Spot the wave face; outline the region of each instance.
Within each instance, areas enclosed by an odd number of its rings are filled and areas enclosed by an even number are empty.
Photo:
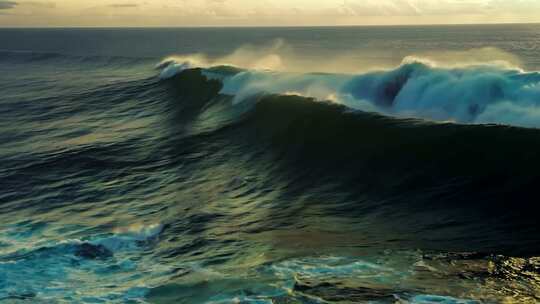
[[[331,71],[330,67],[346,66],[350,58],[316,66],[306,50],[311,67],[298,61],[281,42],[265,48],[244,47],[227,55],[166,57],[124,56],[128,51],[106,54],[79,54],[55,50],[39,52],[0,51],[0,68],[8,72],[0,76],[0,143],[0,302],[64,303],[410,303],[539,303],[540,253],[537,189],[540,179],[540,119],[536,118],[540,74],[517,68],[513,55],[491,49],[441,52],[435,56],[409,57],[388,68],[371,66]],[[91,38],[118,34],[117,30],[80,30]],[[115,49],[113,40],[105,39],[110,45],[93,46],[88,41],[68,47]],[[153,41],[146,30],[127,30],[125,41],[143,36]],[[189,30],[181,37],[190,43],[207,29]],[[335,30],[319,29],[315,33],[334,37]],[[146,51],[137,38],[133,53]],[[57,30],[62,38],[75,34],[69,30]],[[150,32],[168,37],[170,29]],[[478,62],[485,56],[503,61]],[[404,35],[415,29],[392,29]],[[43,34],[55,37],[55,31]]]
[[[463,225],[483,225],[487,217],[503,230],[494,229],[488,234],[469,232],[466,240],[453,240],[446,245],[458,250],[475,247],[475,238],[482,239],[494,237],[500,240],[494,248],[481,246],[474,250],[490,252],[501,250],[505,253],[524,254],[538,250],[535,239],[519,245],[515,244],[516,233],[524,233],[535,226],[538,207],[534,200],[540,167],[535,159],[540,150],[539,130],[504,126],[445,123],[392,117],[355,110],[341,104],[321,101],[297,95],[281,95],[250,91],[242,101],[237,100],[238,95],[225,95],[219,92],[230,91],[231,82],[238,84],[247,78],[242,72],[220,82],[204,75],[217,71],[187,70],[166,81],[166,85],[182,88],[182,97],[206,102],[196,107],[204,110],[201,116],[217,124],[213,125],[211,136],[238,139],[226,145],[241,146],[242,154],[263,156],[261,171],[265,171],[266,161],[276,163],[277,177],[270,177],[276,183],[284,182],[280,177],[286,175],[284,188],[295,193],[317,189],[314,200],[341,193],[345,196],[340,203],[321,206],[325,214],[340,214],[347,209],[347,216],[354,218],[365,216],[366,208],[369,216],[385,204],[393,206],[387,215],[382,209],[380,216],[392,218],[398,217],[406,234],[422,231],[428,248],[435,248],[429,239],[434,238],[440,243],[438,227],[451,231],[454,224],[459,231]],[[443,220],[437,215],[440,210],[448,213]],[[222,111],[223,104],[233,109]],[[293,79],[285,84],[296,86]],[[236,92],[242,92],[243,87],[235,87]],[[291,194],[295,202],[297,194]]]

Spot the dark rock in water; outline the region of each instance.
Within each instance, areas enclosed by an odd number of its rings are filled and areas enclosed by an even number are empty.
[[[294,288],[295,291],[314,296],[329,301],[336,301],[361,302],[378,301],[392,303],[396,300],[396,295],[404,293],[403,292],[384,288],[358,287],[340,286],[340,283],[318,282],[310,282],[306,281],[304,282],[296,281]]]
[[[113,256],[113,253],[103,245],[95,245],[88,243],[83,243],[77,247],[75,254],[77,256],[86,259],[90,259],[94,260],[99,259],[104,259],[109,258]]]

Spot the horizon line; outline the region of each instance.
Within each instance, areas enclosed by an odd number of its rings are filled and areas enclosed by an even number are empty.
[[[425,27],[448,26],[485,26],[508,25],[540,25],[540,22],[498,22],[494,23],[434,23],[402,24],[369,24],[323,25],[186,25],[170,26],[164,25],[155,26],[151,25],[147,26],[97,26],[92,25],[86,26],[0,26],[0,29],[192,29],[205,28],[214,29],[237,28],[336,28],[359,27]]]

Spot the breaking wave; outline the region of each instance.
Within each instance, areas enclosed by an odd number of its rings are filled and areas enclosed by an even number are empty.
[[[472,124],[501,124],[535,128],[540,127],[540,72],[527,72],[507,66],[482,64],[451,68],[438,66],[429,62],[413,58],[407,58],[402,65],[394,69],[370,72],[356,75],[342,74],[298,73],[251,69],[243,69],[220,67],[205,67],[204,73],[208,78],[221,80],[223,86],[221,93],[233,96],[235,104],[260,94],[273,94],[298,95],[336,102],[357,110],[372,111],[400,117],[422,118],[439,121],[449,121]],[[197,61],[187,61],[179,62],[168,60],[159,65],[162,70],[160,77],[164,80],[170,78],[185,70],[200,67]]]

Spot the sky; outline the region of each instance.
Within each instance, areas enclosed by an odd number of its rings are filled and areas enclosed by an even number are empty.
[[[135,27],[158,26],[309,26],[332,25],[384,25],[407,24],[459,24],[482,23],[519,23],[540,22],[540,0],[0,0],[0,27],[58,27],[83,26],[111,27],[122,26]]]

